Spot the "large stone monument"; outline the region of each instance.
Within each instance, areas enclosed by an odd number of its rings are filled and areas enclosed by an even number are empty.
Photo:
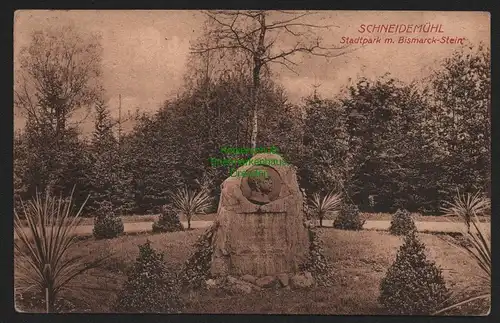
[[[217,216],[218,227],[213,239],[214,245],[210,270],[211,277],[230,276],[251,276],[256,278],[263,277],[277,277],[284,274],[293,274],[300,271],[299,267],[307,261],[309,249],[309,241],[308,230],[304,225],[303,210],[303,196],[298,184],[294,168],[290,165],[281,165],[282,158],[275,154],[257,154],[252,159],[251,165],[242,166],[234,174],[265,174],[260,176],[231,176],[223,182]],[[259,160],[268,160],[264,162],[259,164]]]

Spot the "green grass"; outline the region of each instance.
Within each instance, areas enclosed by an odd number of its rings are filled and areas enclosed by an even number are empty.
[[[391,235],[387,232],[373,231],[363,231],[355,232],[330,229],[320,229],[320,236],[324,243],[325,256],[330,260],[336,273],[334,286],[299,291],[289,290],[268,290],[248,295],[233,295],[217,290],[201,291],[183,295],[186,305],[185,312],[194,313],[276,313],[299,314],[382,314],[377,302],[380,281],[391,264],[402,241],[399,237]],[[103,277],[94,277],[90,273],[78,278],[81,283],[93,288],[102,288],[110,290],[94,290],[85,302],[77,301],[76,295],[65,295],[74,305],[73,311],[107,312],[114,299],[116,291],[126,278],[126,270],[134,261],[138,253],[137,246],[149,239],[153,248],[164,252],[167,269],[177,271],[189,255],[196,239],[204,230],[197,230],[152,235],[147,234],[123,236],[115,239],[97,241],[92,238],[79,242],[78,252],[84,255],[97,256],[112,254],[103,267],[93,273]],[[445,280],[451,289],[462,289],[474,283],[474,273],[477,269],[463,253],[434,235],[421,233],[419,237],[426,244],[429,257],[444,269]],[[30,304],[26,299],[19,302],[19,308],[29,311],[37,311],[37,304]],[[460,308],[457,314],[466,315],[477,314],[477,307]]]

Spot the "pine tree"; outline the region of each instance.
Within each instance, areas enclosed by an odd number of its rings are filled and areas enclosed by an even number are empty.
[[[89,209],[94,211],[98,210],[100,203],[105,200],[109,200],[113,201],[114,187],[116,182],[115,165],[117,161],[117,141],[112,131],[113,124],[108,110],[103,101],[98,101],[95,108],[95,112],[94,131],[92,135],[91,147],[92,153],[92,159],[93,167],[90,175],[91,179],[92,190],[91,201]]]
[[[120,312],[159,313],[178,313],[180,308],[179,298],[178,297],[179,289],[174,275],[165,270],[163,258],[163,254],[159,253],[152,248],[149,240],[143,245],[139,246],[139,255],[133,267],[128,276],[128,280],[118,297],[115,309]]]
[[[333,227],[337,229],[350,230],[362,230],[365,220],[360,217],[358,206],[350,204],[346,204],[342,206],[340,211],[338,215],[335,219],[333,223]]]
[[[101,201],[98,208],[97,213],[98,213],[94,220],[93,236],[97,239],[109,239],[114,238],[118,236],[124,232],[124,226],[123,222],[121,218],[116,216],[113,210],[113,204],[108,201]]]
[[[184,227],[180,221],[178,214],[171,206],[166,205],[161,208],[161,214],[158,221],[153,223],[152,230],[153,228],[153,232],[168,232],[183,231]]]
[[[405,235],[414,230],[416,230],[416,226],[415,223],[411,217],[410,213],[406,210],[398,209],[396,213],[392,216],[391,223],[389,230],[391,234],[396,235]]]
[[[434,262],[427,260],[425,253],[425,245],[418,240],[415,230],[405,237],[404,243],[400,248],[397,254],[395,261],[388,271],[380,286],[381,292],[379,297],[379,301],[389,314],[410,315],[429,315],[438,309],[449,296],[449,292],[446,287],[444,279],[442,276],[441,269],[436,266]]]

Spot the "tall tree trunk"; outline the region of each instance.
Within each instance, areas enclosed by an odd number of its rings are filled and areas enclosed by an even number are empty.
[[[256,148],[257,144],[258,124],[258,105],[257,100],[258,99],[254,98],[255,101],[253,109],[252,124],[251,143],[251,148],[254,149]]]
[[[260,95],[260,73],[261,69],[264,64],[263,58],[265,53],[265,49],[264,42],[266,33],[265,14],[264,12],[261,12],[259,16],[260,30],[258,43],[257,50],[253,54],[254,67],[253,68],[253,89],[252,93],[253,105],[252,128],[251,141],[251,148],[255,149],[257,145],[258,125],[258,115]]]
[[[259,100],[260,78],[260,63],[256,60],[253,70],[253,78],[252,101],[253,105],[252,110],[252,129],[250,143],[252,149],[255,149],[257,145],[258,125],[258,118]]]

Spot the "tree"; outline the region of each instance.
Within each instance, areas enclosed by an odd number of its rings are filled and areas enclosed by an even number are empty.
[[[90,173],[93,191],[92,202],[92,206],[94,211],[98,209],[101,202],[110,200],[113,204],[113,211],[118,211],[122,213],[130,213],[134,208],[133,183],[133,174],[129,171],[132,169],[131,162],[130,150],[123,137],[121,143],[118,142],[118,138],[114,135],[113,129],[118,123],[114,121],[111,117],[108,109],[102,100],[98,100],[95,109],[95,118],[94,129],[91,148],[92,152],[92,162],[93,166]]]
[[[303,159],[299,164],[299,172],[301,180],[301,186],[310,192],[326,192],[333,190],[345,193],[348,197],[352,195],[351,189],[355,186],[352,182],[354,166],[353,153],[350,149],[349,144],[349,136],[346,125],[347,121],[347,115],[344,106],[337,100],[330,100],[321,98],[315,93],[311,96],[306,98],[304,106],[305,114],[302,143],[303,147]]]
[[[139,245],[139,256],[128,274],[128,279],[119,295],[114,308],[119,312],[123,312],[160,313],[178,313],[181,306],[179,295],[179,285],[174,274],[165,268],[164,255],[153,249],[148,239],[143,245]]]
[[[111,200],[114,194],[115,176],[115,165],[117,161],[118,142],[113,133],[113,126],[109,111],[103,101],[99,100],[96,104],[95,109],[95,114],[94,129],[91,140],[92,162],[93,166],[90,173],[90,180],[92,184],[91,207],[93,211],[99,210],[101,202]]]
[[[250,143],[252,148],[256,148],[257,142],[259,106],[262,72],[269,69],[271,63],[279,64],[293,71],[293,66],[298,65],[292,58],[300,53],[326,57],[335,57],[345,53],[345,47],[325,47],[320,37],[316,36],[313,30],[318,28],[329,29],[333,27],[328,25],[315,25],[304,22],[304,18],[312,14],[307,12],[301,14],[286,11],[272,12],[261,10],[248,10],[244,11],[205,11],[208,19],[208,28],[205,41],[200,42],[192,47],[192,53],[203,54],[218,51],[233,53],[235,57],[243,57],[252,79],[251,94],[251,117],[252,121]],[[287,49],[279,49],[276,43],[280,32],[294,37],[295,41],[294,45]]]
[[[430,79],[429,94],[432,98],[429,116],[435,122],[435,140],[442,152],[442,156],[439,161],[441,169],[441,178],[439,186],[439,200],[450,200],[453,196],[456,186],[461,191],[467,191],[471,192],[479,190],[490,194],[491,162],[491,123],[490,119],[491,103],[491,73],[490,50],[482,44],[478,46],[464,46],[445,59],[442,65]]]
[[[89,162],[84,143],[80,140],[77,124],[70,121],[75,112],[83,107],[89,107],[101,94],[100,78],[101,72],[101,46],[98,38],[94,34],[86,38],[71,25],[63,28],[52,27],[33,32],[30,44],[20,50],[19,63],[16,67],[15,74],[14,97],[15,108],[25,116],[27,121],[23,136],[26,144],[27,168],[25,180],[27,195],[34,196],[36,189],[49,190],[56,194],[68,194],[69,189],[76,183],[79,191],[87,189],[85,175]],[[78,202],[87,195],[75,193]]]
[[[101,91],[100,83],[102,50],[99,39],[95,34],[85,38],[74,29],[71,25],[59,29],[55,27],[34,31],[32,35],[31,43],[20,51],[20,67],[16,70],[15,95],[15,105],[25,116],[38,125],[51,128],[61,140],[70,118],[79,108],[92,104],[100,95]]]
[[[20,132],[14,135],[13,156],[13,173],[14,205],[16,209],[19,209],[20,203],[21,198],[23,198],[27,191],[26,179],[27,167],[27,162],[28,158],[26,152],[26,146],[25,139]]]
[[[386,275],[380,284],[380,292],[379,300],[381,304],[390,314],[403,315],[429,315],[438,310],[450,295],[445,283],[441,270],[434,262],[427,259],[425,252],[425,245],[419,241],[415,231],[411,231],[404,239],[404,243],[398,251],[395,261],[388,270]]]
[[[363,78],[358,81],[356,85],[350,87],[348,96],[341,101],[347,115],[346,122],[349,152],[352,156],[354,179],[357,193],[353,198],[360,206],[368,207],[370,200],[370,196],[375,196],[376,210],[385,211],[401,207],[411,210],[417,208],[422,201],[418,197],[430,193],[420,190],[428,186],[429,178],[424,178],[422,171],[427,169],[421,166],[427,158],[422,158],[430,153],[422,140],[425,101],[420,93],[410,84],[405,84],[387,75],[374,81]]]

